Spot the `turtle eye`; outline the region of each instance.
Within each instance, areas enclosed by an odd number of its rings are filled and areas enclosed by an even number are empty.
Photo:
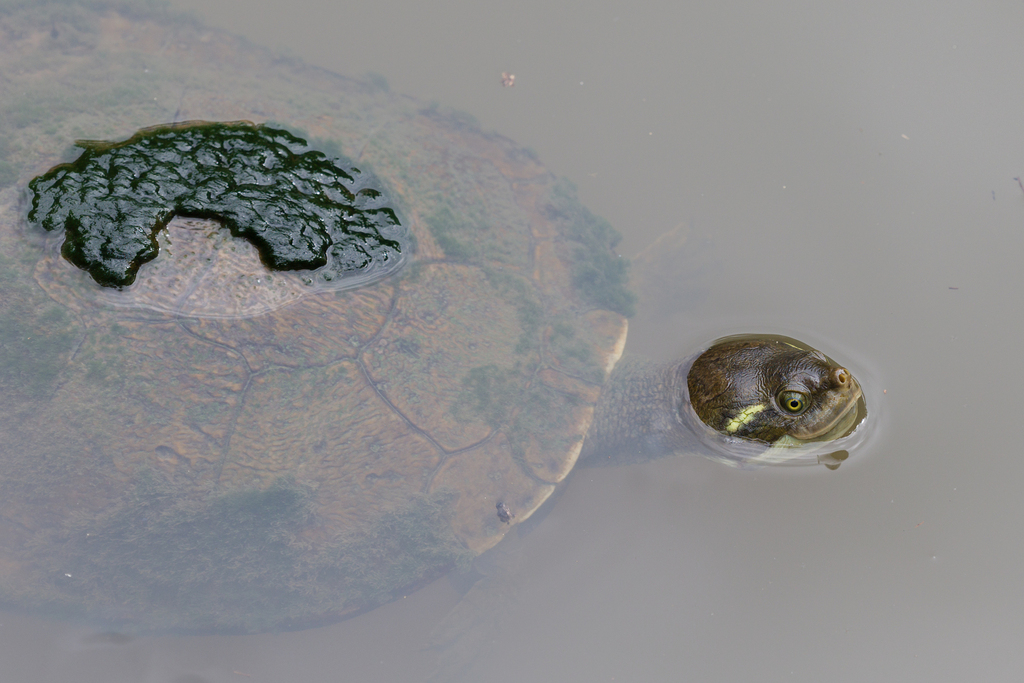
[[[804,412],[808,406],[808,398],[806,394],[797,391],[787,390],[779,393],[777,397],[778,404],[786,414],[795,416]]]

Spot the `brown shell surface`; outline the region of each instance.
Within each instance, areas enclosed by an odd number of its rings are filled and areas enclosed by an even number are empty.
[[[520,523],[539,507],[574,466],[602,384],[625,344],[626,319],[587,301],[572,285],[578,238],[568,229],[575,201],[528,151],[467,121],[384,89],[280,58],[228,35],[171,17],[54,4],[46,14],[30,9],[0,15],[0,102],[4,103],[2,143],[18,181],[0,191],[0,324],[7,325],[0,340],[0,465],[0,600],[8,604],[82,614],[137,628],[248,631],[318,622],[372,607],[496,544],[510,527],[499,522],[494,505],[505,501]],[[23,189],[28,180],[52,167],[73,138],[122,139],[154,123],[185,119],[271,121],[330,145],[383,180],[416,244],[401,274],[365,287],[324,292],[305,286],[300,275],[265,273],[253,252],[208,221],[174,219],[159,259],[140,270],[138,286],[122,293],[101,290],[56,255],[56,246],[25,225]]]

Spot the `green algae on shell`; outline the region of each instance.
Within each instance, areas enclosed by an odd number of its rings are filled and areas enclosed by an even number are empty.
[[[319,276],[327,281],[359,273],[361,284],[393,272],[401,263],[403,230],[393,210],[385,206],[383,193],[369,186],[367,176],[353,166],[343,167],[286,130],[244,121],[225,123],[196,121],[145,128],[124,142],[78,141],[84,152],[73,162],[57,166],[28,183],[32,196],[28,219],[49,231],[65,230],[62,253],[67,260],[91,274],[98,284],[110,287],[131,286],[141,265],[156,258],[159,248],[156,234],[174,216],[219,219],[234,236],[245,238],[255,245],[264,264],[272,270],[321,270]]]

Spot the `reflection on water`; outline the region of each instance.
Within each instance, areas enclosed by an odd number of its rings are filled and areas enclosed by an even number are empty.
[[[680,9],[676,6],[557,8],[388,7],[270,7],[246,16],[203,4],[215,20],[293,40],[293,49],[336,69],[383,71],[396,91],[417,93],[471,110],[485,122],[537,149],[544,160],[579,184],[583,201],[626,233],[620,251],[633,255],[674,225],[687,224],[696,246],[649,290],[631,327],[630,348],[663,360],[688,351],[707,339],[754,329],[799,337],[855,366],[885,422],[868,449],[852,452],[839,470],[735,472],[695,458],[580,471],[529,536],[496,546],[511,554],[517,595],[495,613],[496,636],[482,643],[465,680],[579,679],[820,680],[954,680],[1019,670],[1019,503],[1015,435],[991,427],[991,406],[1013,404],[1011,377],[1019,375],[1018,270],[1024,197],[1014,181],[1024,155],[1019,134],[1020,88],[1015,88],[1021,16],[1017,9],[859,6],[857,14],[783,6]],[[333,626],[270,636],[137,638],[124,644],[85,644],[86,632],[62,623],[4,614],[3,648],[15,680],[322,680],[343,671],[364,680],[422,680],[432,661],[428,635],[457,602],[460,588],[444,579],[399,601]],[[7,295],[13,313],[0,322],[5,359],[0,380],[33,397],[54,391],[46,369],[61,365],[86,337],[42,299]],[[134,130],[129,110],[107,117],[86,113],[88,133],[63,130],[38,118],[68,105],[57,86],[13,107],[5,90],[0,163],[13,152],[31,161],[20,182],[48,167],[45,158],[72,137],[113,137]],[[143,95],[150,121],[166,121],[190,105],[188,91],[147,81],[146,63],[129,90],[94,93],[108,103]],[[65,54],[92,49],[82,17],[54,12],[39,34],[58,42],[33,65],[49,68]],[[181,72],[202,80],[206,65],[190,66],[187,47],[141,30],[130,37],[174,57]],[[39,521],[4,511],[6,537],[29,532]],[[5,225],[12,221],[11,169],[0,165]],[[253,97],[267,117],[279,118],[277,97]],[[516,88],[501,88],[497,76],[513,69]],[[41,346],[18,331],[23,328],[46,331]],[[109,377],[116,362],[82,368]],[[16,242],[4,236],[0,248],[9,257]],[[337,26],[359,26],[339,42]],[[59,429],[45,437],[63,449]],[[6,33],[0,51],[17,44]],[[353,148],[368,143],[354,131]]]

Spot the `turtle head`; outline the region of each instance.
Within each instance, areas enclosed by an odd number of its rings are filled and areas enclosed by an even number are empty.
[[[727,338],[714,344],[694,361],[688,373],[687,384],[692,408],[703,422],[723,435],[774,445],[793,445],[811,441],[828,441],[847,435],[857,422],[857,406],[862,394],[860,385],[850,372],[821,353],[787,338],[770,336],[744,336]]]

